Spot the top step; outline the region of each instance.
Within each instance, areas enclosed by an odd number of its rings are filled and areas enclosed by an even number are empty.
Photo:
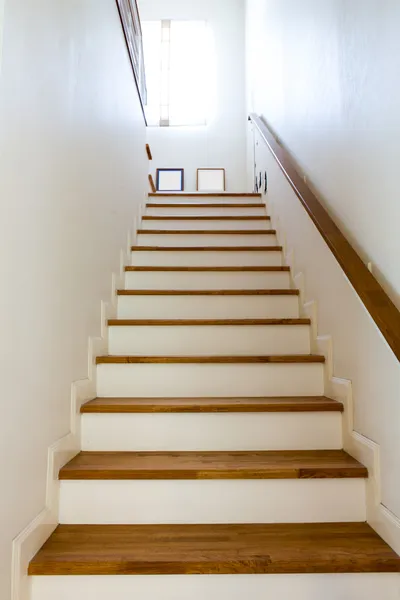
[[[262,204],[262,198],[261,194],[245,193],[215,193],[211,194],[199,193],[158,193],[149,193],[149,203],[169,203],[176,204],[180,203],[187,204],[239,204],[258,203]]]

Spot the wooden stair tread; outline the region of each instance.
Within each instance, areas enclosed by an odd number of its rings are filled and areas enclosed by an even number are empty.
[[[265,204],[261,202],[257,203],[202,203],[198,202],[186,203],[181,202],[171,203],[161,203],[151,202],[147,203],[147,207],[152,208],[218,208],[265,208]]]
[[[255,290],[250,289],[246,290],[117,290],[117,296],[162,296],[166,295],[175,296],[189,296],[193,295],[204,296],[284,296],[299,296],[299,290],[295,289],[283,289],[261,290]]]
[[[135,480],[150,479],[177,480],[200,479],[313,479],[340,478],[364,478],[368,476],[367,469],[343,450],[313,450],[311,451],[219,451],[197,452],[178,451],[170,452],[81,452],[60,470],[59,479],[64,480]]]
[[[191,216],[181,215],[177,216],[169,215],[168,216],[162,215],[144,215],[141,220],[149,220],[154,221],[159,220],[172,221],[176,220],[181,221],[189,221],[193,220],[208,221],[250,221],[254,220],[258,221],[267,220],[271,220],[271,217],[266,215],[253,215],[255,216],[247,215],[233,215],[229,216],[207,215],[195,215]]]
[[[182,229],[177,230],[167,229],[138,229],[137,233],[141,235],[144,234],[157,235],[161,234],[164,235],[268,235],[276,235],[276,230],[270,229],[271,230],[259,229],[235,229],[231,230],[203,229],[196,230]]]
[[[107,575],[208,574],[256,574],[390,572],[400,572],[400,557],[365,523],[314,523],[310,524],[158,525],[59,525],[29,565],[28,575]]]
[[[325,363],[325,357],[316,355],[273,355],[251,356],[117,356],[107,355],[105,356],[100,356],[96,358],[96,364],[267,364],[271,363],[278,364],[285,364],[302,363],[306,364],[321,363]]]
[[[300,325],[302,326],[311,324],[311,320],[306,318],[288,318],[286,319],[112,319],[108,320],[108,326],[196,326],[274,326],[272,325],[281,326]]]
[[[257,193],[232,193],[226,192],[204,193],[200,192],[196,193],[191,193],[179,192],[175,193],[161,192],[154,193],[149,193],[148,196],[151,197],[206,197],[240,197],[261,198],[263,194]]]
[[[241,272],[290,272],[290,266],[268,266],[264,267],[260,266],[242,266],[244,267],[230,266],[219,267],[203,266],[190,267],[182,266],[126,266],[124,271],[131,272],[136,272],[134,271],[143,272],[147,271],[154,272],[160,272],[164,271],[169,272]]]
[[[326,397],[261,397],[259,398],[97,398],[86,403],[81,408],[81,413],[178,413],[251,412],[343,412],[343,404]]]
[[[138,245],[130,247],[133,252],[142,251],[152,251],[173,252],[178,251],[193,252],[197,251],[212,252],[238,252],[236,251],[244,252],[260,251],[267,252],[281,252],[283,248],[280,246],[173,246],[151,246]]]

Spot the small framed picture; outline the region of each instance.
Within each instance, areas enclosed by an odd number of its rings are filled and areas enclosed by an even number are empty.
[[[197,170],[197,191],[206,192],[224,192],[226,189],[226,185],[225,168],[201,168]]]
[[[156,185],[157,191],[162,192],[177,192],[184,191],[184,169],[167,168],[163,169],[157,169]]]

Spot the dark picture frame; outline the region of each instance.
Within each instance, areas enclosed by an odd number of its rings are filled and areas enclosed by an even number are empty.
[[[156,175],[156,185],[157,191],[162,192],[179,192],[184,191],[184,168],[158,168]],[[166,184],[162,181],[163,177],[161,176],[165,173],[167,173],[170,175],[177,174],[179,183],[175,186]],[[172,177],[167,178],[172,180]]]

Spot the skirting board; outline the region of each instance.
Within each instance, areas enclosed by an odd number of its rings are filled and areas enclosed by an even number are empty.
[[[71,387],[70,432],[65,436],[54,443],[48,450],[46,492],[46,505],[40,514],[28,524],[26,528],[14,538],[12,545],[11,600],[29,600],[30,595],[29,586],[29,579],[27,575],[28,564],[54,530],[58,524],[59,488],[58,473],[61,467],[71,460],[81,449],[80,436],[80,409],[83,404],[96,397],[96,357],[107,353],[108,341],[107,337],[108,329],[107,325],[108,319],[117,318],[117,290],[123,287],[125,267],[130,264],[131,254],[131,247],[136,241],[136,232],[142,217],[147,199],[147,195],[138,208],[138,217],[133,220],[132,231],[128,232],[126,244],[120,253],[120,263],[118,272],[112,273],[111,296],[110,302],[101,301],[101,330],[100,337],[91,337],[88,341],[88,377],[72,383]]]

